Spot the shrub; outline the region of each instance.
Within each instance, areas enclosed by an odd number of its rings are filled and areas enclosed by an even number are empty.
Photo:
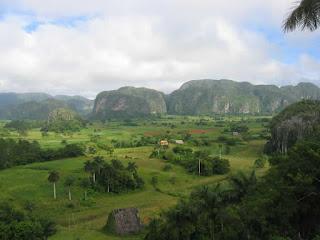
[[[168,164],[167,164],[163,167],[163,171],[168,171],[172,170],[172,165]]]
[[[266,159],[264,158],[258,158],[260,159],[256,159],[254,163],[254,167],[257,168],[264,168],[266,163]]]
[[[151,179],[151,182],[152,186],[156,188],[156,187],[158,183],[158,177],[157,176],[153,176]]]

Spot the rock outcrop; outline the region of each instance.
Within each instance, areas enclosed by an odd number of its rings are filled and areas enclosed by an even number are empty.
[[[139,213],[137,209],[135,208],[127,208],[125,209],[116,209],[114,210],[109,214],[106,226],[107,231],[121,235],[135,234],[140,232],[142,229],[142,225],[139,217]]]
[[[162,93],[154,90],[145,88],[124,87],[114,91],[108,91],[100,93],[97,97],[95,101],[93,113],[94,118],[99,119],[126,118],[139,117],[148,116],[154,114],[161,114],[167,112],[164,96]]]

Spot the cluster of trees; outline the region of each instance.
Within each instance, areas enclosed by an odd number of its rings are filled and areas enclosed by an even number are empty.
[[[50,131],[58,133],[72,132],[76,132],[79,131],[86,126],[86,122],[80,119],[73,119],[71,120],[59,120],[53,121],[44,125],[41,129],[42,132],[48,132]]]
[[[12,139],[0,139],[0,169],[3,169],[18,165],[22,165],[31,163],[36,162],[40,162],[53,160],[65,158],[81,156],[85,153],[82,147],[76,144],[66,144],[63,148],[57,149],[42,149],[37,141],[30,142],[26,140],[20,140],[16,141]]]
[[[78,179],[74,176],[70,175],[65,178],[64,185],[68,190],[68,197],[70,202],[72,199],[72,193],[71,189],[75,184],[79,184],[84,190],[84,200],[87,200],[87,190],[90,188],[107,192],[118,193],[126,191],[138,189],[143,187],[144,183],[143,179],[139,176],[137,171],[138,167],[134,162],[129,162],[127,166],[124,166],[121,161],[114,159],[109,163],[105,161],[102,157],[98,156],[93,159],[93,160],[85,162],[84,169],[86,172],[90,174],[89,178]],[[53,186],[53,198],[57,200],[56,186],[60,179],[60,172],[54,170],[49,173],[48,180]]]
[[[50,220],[46,218],[40,218],[31,213],[26,213],[22,211],[16,209],[7,203],[2,203],[0,206],[0,239],[7,240],[31,240],[29,239],[38,240],[42,239],[46,240],[50,236],[54,235],[56,232],[56,228],[55,223]]]
[[[131,140],[132,141],[120,140],[112,139],[111,142],[114,148],[131,148],[145,146],[149,145],[153,145],[157,143],[158,141],[158,139],[154,137],[147,137],[143,136],[139,138]]]
[[[90,174],[90,178],[91,186],[99,190],[107,192],[118,193],[126,191],[138,189],[144,187],[144,182],[142,178],[138,175],[137,166],[134,162],[129,162],[127,166],[123,165],[121,161],[114,159],[109,162],[105,161],[102,157],[95,157],[93,160],[85,162],[84,170]]]
[[[4,128],[9,129],[11,129],[16,131],[21,135],[27,135],[27,132],[33,128],[37,128],[42,126],[43,124],[43,122],[41,121],[34,121],[18,120],[14,120],[5,124]]]
[[[320,198],[320,145],[319,141],[298,143],[289,152],[287,156],[281,155],[274,156],[270,161],[271,167],[269,171],[261,180],[257,181],[254,172],[250,175],[240,174],[230,178],[228,186],[223,187],[219,185],[212,187],[203,187],[194,191],[188,200],[181,200],[176,207],[162,214],[161,218],[155,219],[150,223],[149,231],[145,239],[150,240],[166,239],[170,240],[191,239],[241,239],[259,239],[263,240],[278,239],[319,239],[320,219],[320,208],[319,204]]]
[[[171,150],[160,148],[155,149],[151,154],[149,158],[158,158],[166,160],[174,164],[182,165],[188,172],[205,176],[217,175],[224,174],[228,173],[230,169],[230,165],[228,160],[220,157],[212,157],[209,152],[205,151],[193,151],[193,149],[179,146],[176,146]]]
[[[60,179],[60,174],[58,171],[54,170],[50,172],[48,177],[48,181],[53,184],[53,198],[56,199],[57,199],[56,188],[57,181],[58,183]],[[67,189],[68,187],[68,195],[69,201],[72,201],[72,193],[71,189],[76,183],[78,179],[74,176],[72,175],[68,175],[70,176],[67,176],[64,182],[64,185]],[[83,189],[84,187],[84,200],[87,200],[87,191],[90,186],[90,183],[88,179],[86,178],[82,178],[84,179],[80,179],[80,185]]]
[[[86,121],[83,120],[79,118],[74,118],[76,119],[66,120],[57,120],[48,122],[32,120],[28,121],[29,120],[14,120],[9,122],[4,126],[5,128],[14,130],[18,132],[21,136],[27,135],[28,131],[34,128],[40,128],[43,133],[49,132],[50,131],[58,133],[73,132],[79,131],[86,126]]]
[[[247,133],[249,131],[249,127],[244,123],[242,122],[238,122],[240,123],[232,123],[230,126],[229,131],[234,132],[243,133]]]
[[[223,143],[229,146],[235,146],[238,142],[239,144],[240,140],[236,138],[232,138],[222,135],[217,138],[217,142]]]

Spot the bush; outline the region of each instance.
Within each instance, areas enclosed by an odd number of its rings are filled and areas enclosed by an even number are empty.
[[[0,204],[0,239],[20,240],[41,239],[48,239],[48,237],[54,235],[56,232],[56,228],[55,223],[50,220],[40,218],[32,214],[32,216],[16,209],[7,203]]]
[[[176,182],[176,177],[171,177],[169,180],[169,181],[173,186]]]
[[[168,171],[172,170],[172,165],[168,164],[167,164],[163,167],[163,171]]]
[[[264,168],[266,163],[266,159],[262,158],[258,158],[260,159],[256,159],[254,163],[254,167],[257,168]]]
[[[228,173],[230,170],[230,165],[229,160],[225,159],[214,158],[213,160],[212,158],[212,174],[216,174],[220,175]]]
[[[151,184],[155,189],[157,187],[158,181],[158,177],[157,176],[153,176],[151,179]]]
[[[242,123],[235,123],[230,126],[230,131],[233,132],[245,133],[249,131],[249,127],[246,124]]]

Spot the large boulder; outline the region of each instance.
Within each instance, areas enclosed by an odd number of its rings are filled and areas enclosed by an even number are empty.
[[[140,232],[142,228],[142,226],[139,215],[138,209],[134,208],[127,208],[123,209],[116,209],[111,212],[108,217],[106,228],[109,232],[119,234],[117,235],[122,235],[135,234]]]

